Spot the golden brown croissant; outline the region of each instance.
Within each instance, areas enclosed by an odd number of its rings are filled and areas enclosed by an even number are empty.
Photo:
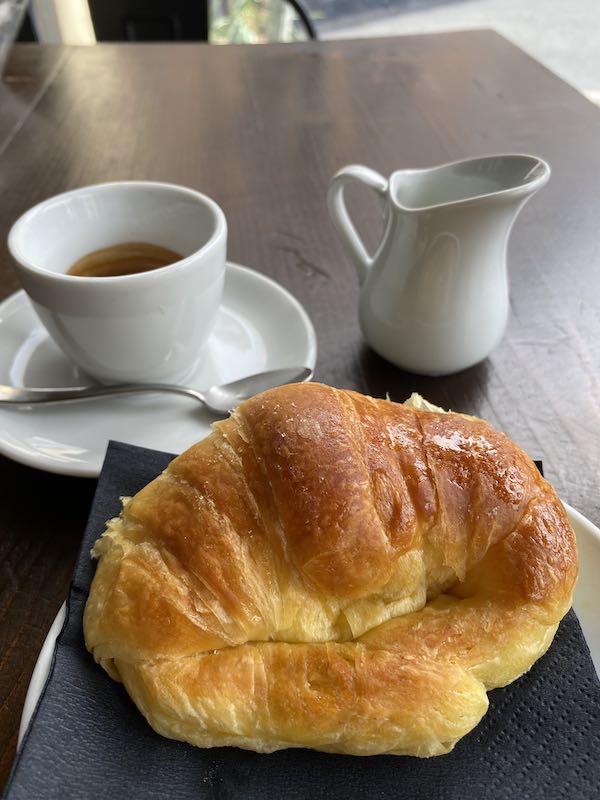
[[[422,411],[317,384],[298,384],[272,390],[245,402],[208,437],[174,460],[165,472],[130,500],[93,549],[99,563],[85,612],[84,627],[87,647],[111,676],[120,681],[157,732],[201,746],[234,745],[266,753],[291,746],[362,755],[386,753],[428,756],[444,753],[477,724],[488,707],[486,690],[505,685],[524,673],[548,648],[558,624],[570,605],[577,571],[575,539],[559,499],[527,456],[506,437],[480,420],[459,415]]]

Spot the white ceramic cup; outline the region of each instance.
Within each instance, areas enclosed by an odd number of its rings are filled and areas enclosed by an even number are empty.
[[[134,181],[102,184],[74,190],[44,201],[21,216],[9,232],[8,244],[21,282],[44,326],[66,355],[91,376],[102,382],[184,381],[197,366],[216,319],[224,285],[227,229],[224,213],[214,201],[197,191],[170,184]],[[172,265],[141,273],[111,277],[82,277],[64,274],[79,258],[98,249],[125,242],[145,242],[168,248],[184,256]]]

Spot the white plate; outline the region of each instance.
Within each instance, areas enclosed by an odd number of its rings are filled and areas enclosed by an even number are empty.
[[[600,676],[600,616],[597,609],[599,597],[597,576],[600,572],[600,530],[579,512],[565,504],[566,511],[577,538],[580,562],[580,573],[573,604],[589,647],[596,671]],[[52,664],[56,640],[62,628],[66,614],[66,604],[62,605],[48,633],[41,650],[30,682],[22,714],[17,745],[19,747],[44,686]]]
[[[193,401],[176,395],[149,394],[106,398],[59,405],[0,408],[0,453],[24,464],[53,472],[95,478],[100,472],[108,440],[112,439],[178,454],[208,434],[214,418]],[[205,357],[196,373],[187,383],[200,389],[226,382],[260,371],[298,365],[314,368],[316,360],[316,337],[311,321],[300,303],[286,290],[274,281],[248,268],[228,263],[223,300],[214,331],[208,343]],[[19,291],[0,305],[0,383],[15,386],[50,387],[86,384],[90,381],[67,358],[49,337],[36,316],[24,291]]]

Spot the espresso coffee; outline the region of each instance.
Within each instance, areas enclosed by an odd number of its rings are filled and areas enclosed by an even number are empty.
[[[70,275],[84,277],[111,277],[129,275],[149,271],[167,266],[181,260],[183,256],[174,251],[154,244],[139,242],[127,242],[103,248],[92,252],[78,259],[66,272]]]

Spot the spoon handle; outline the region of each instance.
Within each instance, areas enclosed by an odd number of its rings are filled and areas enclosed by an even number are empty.
[[[201,393],[186,387],[167,384],[118,384],[120,385],[55,388],[23,388],[0,385],[0,403],[19,404],[48,403],[69,401],[113,395],[152,392],[172,392],[192,397],[203,403]]]
[[[284,383],[309,380],[312,375],[312,369],[304,367],[290,367],[249,375],[236,381],[202,391],[176,384],[154,383],[139,383],[52,388],[31,388],[0,385],[0,404],[35,404],[71,401],[114,395],[154,392],[167,392],[188,396],[203,404],[216,414],[226,414],[240,402],[257,393]]]

